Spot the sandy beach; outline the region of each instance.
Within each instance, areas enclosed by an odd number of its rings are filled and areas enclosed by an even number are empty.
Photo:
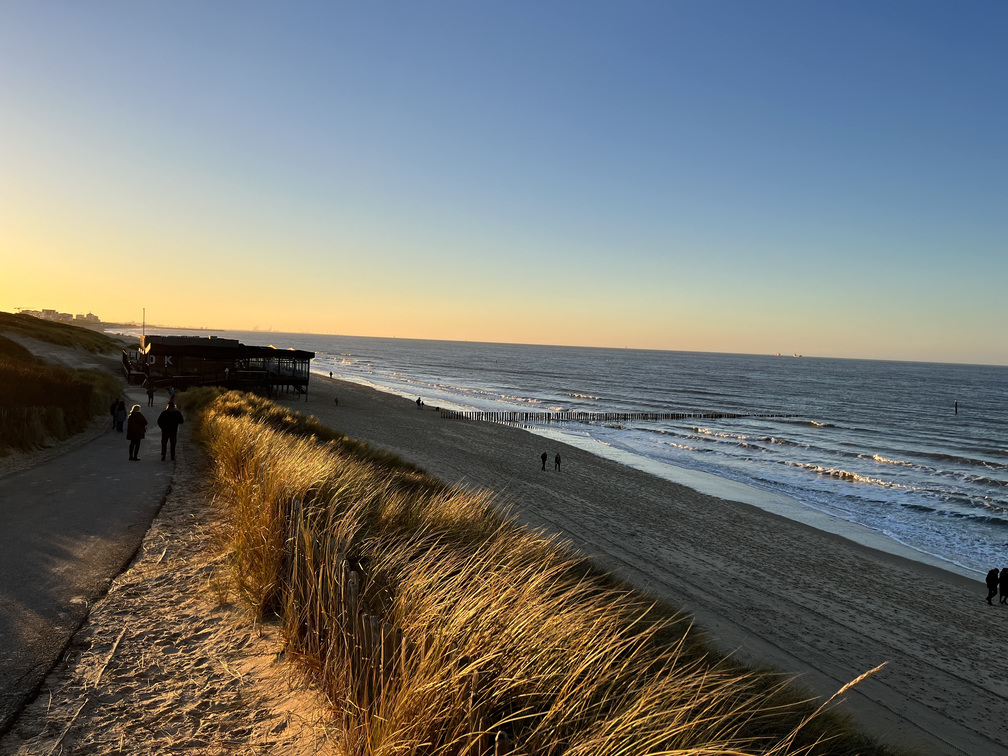
[[[717,647],[750,663],[776,667],[817,696],[827,697],[863,672],[887,661],[886,669],[848,694],[841,705],[869,732],[886,741],[933,754],[997,754],[1008,748],[1008,726],[1004,723],[1008,678],[1001,633],[1008,609],[985,604],[983,582],[864,547],[746,505],[711,497],[513,427],[442,419],[434,409],[356,385],[314,377],[308,402],[285,396],[279,401],[353,437],[392,451],[447,482],[492,489],[528,525],[562,533],[600,565],[643,590],[692,614]],[[100,600],[39,693],[0,744],[2,754],[50,753],[308,753],[332,750],[313,692],[292,686],[280,658],[281,641],[270,627],[254,627],[227,598],[226,583],[214,549],[212,504],[200,486],[200,455],[184,434],[170,494],[134,563]],[[545,472],[539,468],[543,450],[551,455]],[[562,470],[553,470],[553,454],[562,454]]]
[[[818,696],[827,697],[860,674],[886,661],[885,669],[847,694],[842,705],[869,732],[890,743],[916,747],[927,754],[995,754],[1008,749],[1008,666],[1003,649],[1008,607],[986,605],[984,582],[862,546],[747,505],[715,498],[516,428],[443,419],[432,406],[419,411],[414,403],[353,384],[314,378],[308,403],[283,400],[347,435],[390,450],[445,481],[496,490],[524,523],[561,533],[602,566],[655,597],[692,614],[718,648],[752,664],[776,667]],[[562,471],[553,470],[553,454],[562,453]],[[550,453],[546,472],[539,469],[542,451]]]

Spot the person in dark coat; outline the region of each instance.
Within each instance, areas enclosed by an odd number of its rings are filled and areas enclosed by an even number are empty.
[[[175,454],[178,428],[184,421],[182,414],[176,407],[174,403],[169,401],[166,408],[158,417],[157,424],[162,431],[161,446],[161,460],[165,461],[167,452],[170,445],[171,460],[175,461]]]
[[[115,427],[118,432],[123,432],[123,424],[126,422],[128,414],[126,408],[125,402],[123,400],[119,400],[116,407],[115,416]]]
[[[999,579],[1000,603],[1003,604],[1008,603],[1008,568],[1001,568]]]
[[[129,457],[130,461],[139,461],[138,454],[141,441],[145,435],[145,430],[148,422],[141,412],[140,405],[134,405],[127,419],[126,426],[126,438],[130,441],[129,450]]]
[[[113,400],[110,406],[111,424],[112,429],[115,429],[117,425],[116,419],[117,409],[119,404],[119,400]]]
[[[558,452],[555,456],[554,460],[555,464],[555,470],[558,471],[560,470],[561,461],[561,457],[559,453]]]
[[[541,456],[542,468],[542,470],[546,471],[546,463],[548,458],[548,454],[547,452],[543,452]]]
[[[992,605],[992,598],[998,593],[999,577],[998,569],[994,568],[987,573],[986,580],[986,585],[988,589],[987,603]]]

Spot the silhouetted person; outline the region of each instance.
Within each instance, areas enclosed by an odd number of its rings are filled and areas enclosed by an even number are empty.
[[[998,593],[999,576],[998,569],[994,568],[989,571],[986,577],[986,583],[988,590],[987,603],[992,605],[992,598]]]
[[[130,461],[139,461],[138,454],[141,440],[144,438],[147,421],[141,412],[140,405],[134,405],[132,408],[127,420],[126,433],[126,437],[129,442],[129,457]]]
[[[422,402],[420,397],[418,397],[416,401],[417,408],[420,409],[422,408]]]
[[[116,419],[116,415],[119,402],[118,400],[113,400],[110,406],[111,424],[112,429],[115,429],[117,424]]]
[[[559,453],[557,453],[554,460],[555,464],[555,470],[558,471],[560,470],[561,461],[561,457]]]
[[[999,580],[998,584],[1000,593],[1000,603],[1004,604],[1008,603],[1008,568],[1002,568],[1000,572]]]
[[[543,452],[541,456],[542,468],[544,472],[546,468],[546,463],[548,458],[548,454],[547,452]]]
[[[123,400],[119,400],[116,406],[115,417],[115,425],[117,432],[123,432],[123,425],[126,421],[128,415],[125,404]]]
[[[168,402],[166,409],[158,416],[157,424],[162,431],[161,446],[161,460],[165,461],[167,452],[170,445],[171,460],[175,461],[175,454],[177,439],[178,426],[182,424],[184,420],[182,415],[173,402]]]
[[[152,382],[148,377],[147,387],[148,405],[149,407],[154,405],[154,401],[155,389]]]

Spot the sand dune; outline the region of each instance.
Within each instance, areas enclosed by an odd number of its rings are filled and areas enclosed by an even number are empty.
[[[1008,662],[1003,651],[1008,607],[986,605],[984,584],[944,570],[877,551],[743,504],[711,497],[516,428],[441,419],[437,411],[358,386],[324,379],[314,380],[309,403],[289,403],[348,435],[391,450],[443,480],[498,490],[528,524],[561,532],[604,567],[646,591],[693,614],[719,647],[749,662],[777,667],[819,696],[827,697],[858,675],[885,661],[888,667],[847,695],[843,706],[870,732],[889,742],[919,747],[923,753],[1003,753],[1008,746]],[[553,471],[552,454],[562,452],[562,471]],[[548,450],[551,463],[541,472],[539,456]]]
[[[446,481],[491,488],[530,525],[561,532],[603,566],[646,591],[693,614],[718,646],[752,663],[773,665],[823,697],[883,661],[888,667],[847,695],[843,705],[870,733],[927,754],[996,754],[1008,748],[1008,667],[1002,651],[1007,607],[986,605],[982,583],[912,561],[878,552],[742,504],[710,497],[516,428],[441,419],[434,410],[350,384],[316,379],[308,403],[283,396],[281,401],[351,436],[391,450]],[[282,644],[270,628],[254,628],[234,606],[219,604],[227,586],[213,553],[211,505],[199,487],[199,455],[186,438],[182,442],[172,492],[135,562],[96,606],[65,657],[0,746],[2,754],[65,752],[100,753],[130,753],[307,753],[328,749],[328,737],[310,692],[291,687],[277,657]],[[562,452],[562,472],[540,470],[539,454]]]

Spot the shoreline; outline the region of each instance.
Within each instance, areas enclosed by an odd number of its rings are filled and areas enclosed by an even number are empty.
[[[985,572],[971,569],[945,558],[922,550],[855,522],[841,519],[807,506],[788,494],[774,492],[710,473],[652,460],[646,457],[609,446],[597,440],[564,433],[543,426],[520,428],[529,433],[566,446],[574,447],[593,455],[691,489],[697,493],[758,508],[766,512],[848,540],[856,544],[943,570],[967,579],[983,581]],[[408,395],[371,384],[343,378],[328,378],[324,372],[311,371],[316,380],[343,383],[393,397],[413,401]],[[466,409],[445,404],[446,409]]]
[[[555,440],[507,426],[443,420],[430,408],[418,411],[413,401],[355,383],[317,376],[307,402],[282,396],[279,401],[349,436],[389,450],[449,483],[489,489],[527,525],[559,533],[599,565],[649,594],[693,615],[717,648],[750,664],[774,666],[823,699],[868,669],[887,661],[886,669],[847,694],[843,707],[870,733],[886,741],[916,746],[926,753],[991,753],[1008,743],[1008,728],[995,713],[1005,707],[1008,669],[999,644],[1004,612],[985,604],[983,582],[934,565],[878,550],[747,504],[711,496]],[[539,454],[543,450],[563,455],[563,472],[540,471]]]

